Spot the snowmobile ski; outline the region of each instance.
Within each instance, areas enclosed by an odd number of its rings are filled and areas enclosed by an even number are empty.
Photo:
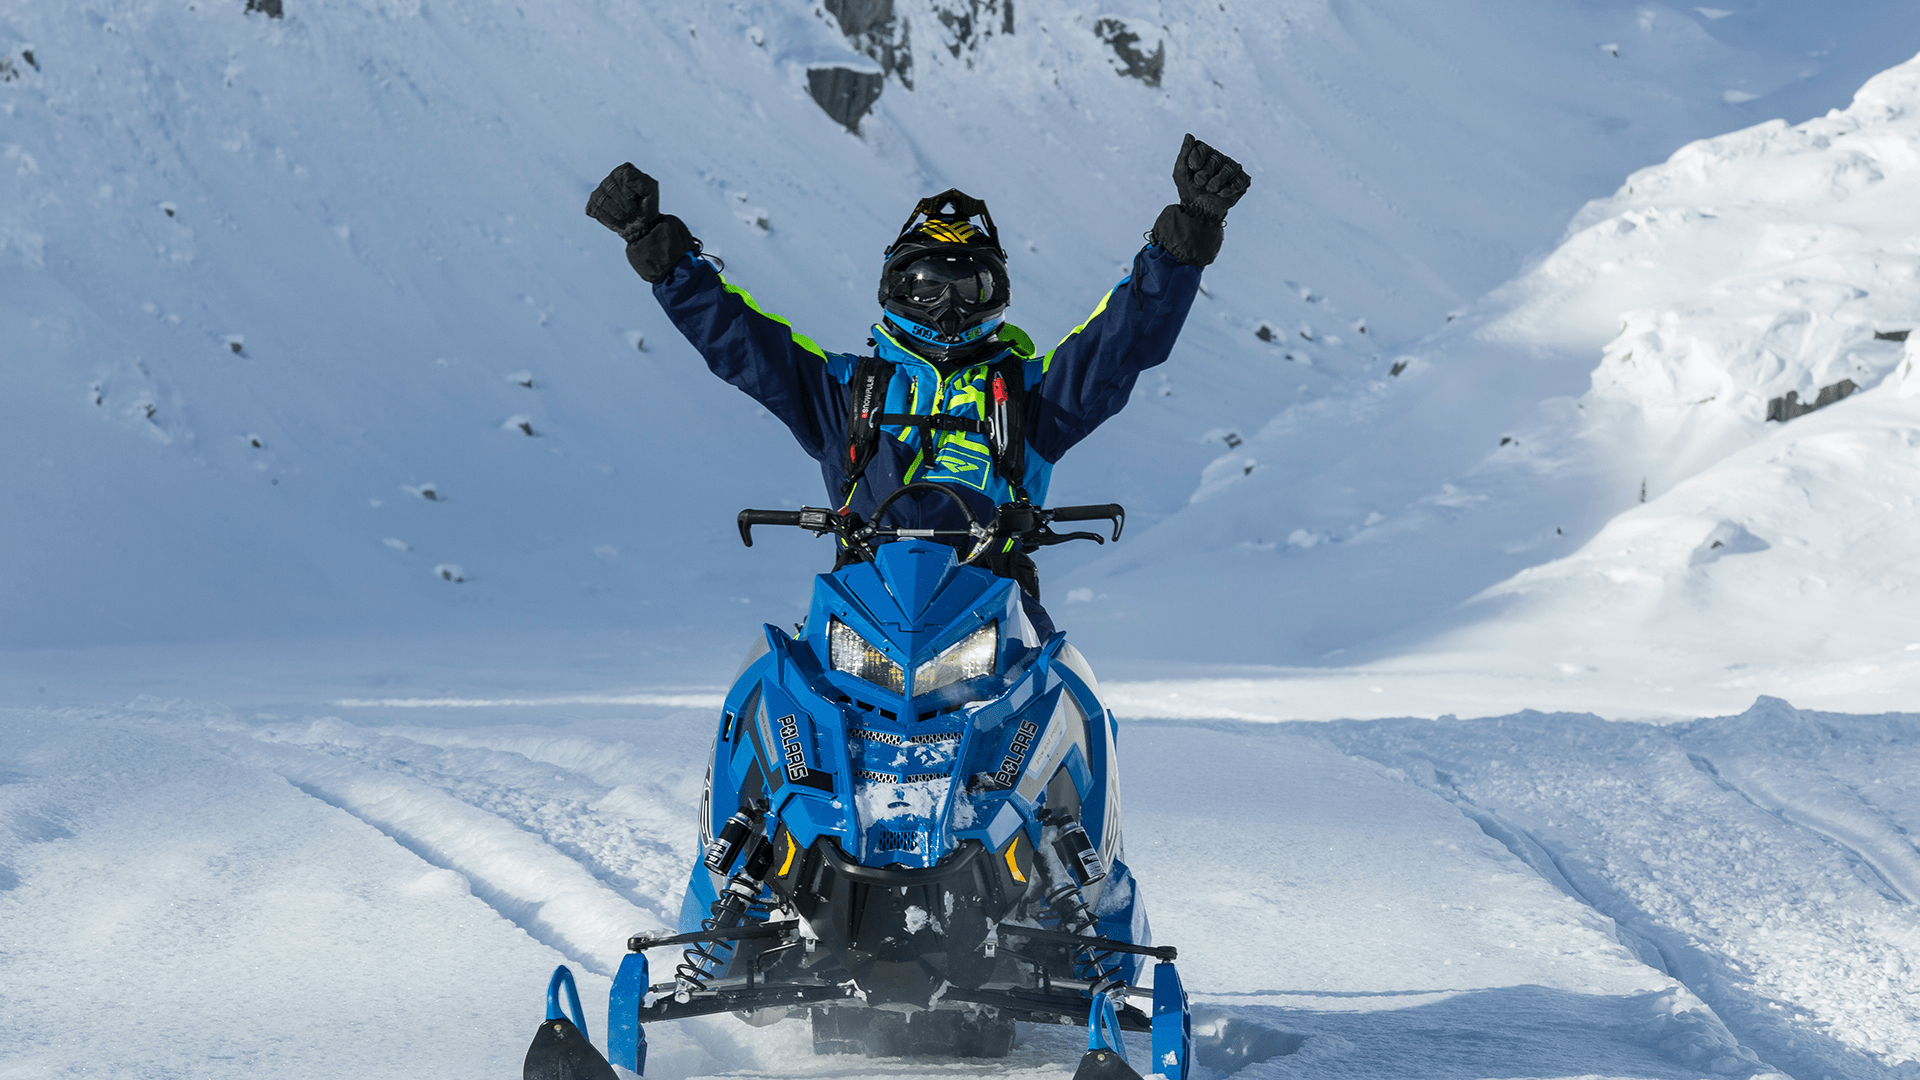
[[[583,1011],[570,969],[563,964],[555,969],[548,986],[546,1017],[537,1031],[525,1057],[523,1068],[523,1080],[617,1080],[615,1072],[589,1040]],[[569,1020],[562,1010],[559,992],[564,985],[573,1018]]]
[[[1074,1080],[1143,1080],[1139,1073],[1132,1068],[1125,1056],[1119,1020],[1112,998],[1105,994],[1097,994],[1090,1003],[1088,1026],[1089,1034],[1088,1047],[1075,1073]]]

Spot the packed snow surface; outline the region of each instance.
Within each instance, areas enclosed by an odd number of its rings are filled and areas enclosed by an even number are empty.
[[[1157,942],[1176,944],[1198,1019],[1200,1076],[1439,1078],[1510,1076],[1905,1078],[1920,1070],[1920,850],[1920,715],[1838,716],[1763,698],[1741,715],[1657,727],[1570,714],[1309,724],[1124,722],[1128,857],[1146,893]],[[631,933],[671,925],[697,844],[694,818],[713,713],[670,706],[290,706],[275,714],[147,699],[116,709],[13,709],[0,714],[0,919],[6,928],[0,1076],[514,1076],[554,963],[573,966],[599,1037],[608,980]],[[1011,1060],[955,1064],[813,1057],[803,1019],[755,1029],[725,1017],[653,1026],[649,1075],[1068,1076],[1085,1044],[1077,1029],[1024,1026]]]

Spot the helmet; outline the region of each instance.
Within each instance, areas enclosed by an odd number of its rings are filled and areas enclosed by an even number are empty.
[[[886,322],[904,333],[904,343],[922,357],[942,367],[956,366],[992,347],[1010,296],[1005,254],[985,203],[954,189],[919,201],[895,242],[886,249],[878,296]],[[984,229],[971,223],[976,216],[982,220]]]

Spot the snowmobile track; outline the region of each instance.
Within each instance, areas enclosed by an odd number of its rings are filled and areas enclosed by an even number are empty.
[[[1780,798],[1777,792],[1756,793],[1728,780],[1708,757],[1690,751],[1687,756],[1694,766],[1727,791],[1742,797],[1756,808],[1809,833],[1838,848],[1859,875],[1892,900],[1911,905],[1920,897],[1920,851],[1916,850],[1904,828],[1885,820],[1884,815],[1864,799],[1860,800],[1861,816],[1873,824],[1864,828],[1821,810],[1817,804]]]

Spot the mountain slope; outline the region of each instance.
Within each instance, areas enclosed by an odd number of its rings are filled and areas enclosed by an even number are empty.
[[[1075,579],[1096,625],[1119,640],[1175,602],[1213,613],[1194,632],[1218,661],[1318,665],[1382,659],[1380,670],[1477,672],[1549,683],[1526,700],[1661,713],[1675,685],[1714,693],[1670,704],[1673,711],[1732,706],[1758,692],[1786,691],[1830,707],[1881,708],[1913,687],[1920,622],[1912,615],[1913,447],[1920,444],[1908,334],[1919,311],[1920,225],[1911,210],[1920,188],[1920,62],[1907,62],[1869,81],[1848,109],[1795,126],[1774,121],[1690,146],[1584,209],[1560,248],[1400,358],[1402,374],[1287,410],[1214,466],[1192,505],[1135,546]],[[1856,387],[1860,391],[1811,415],[1769,420],[1789,399],[1805,407]],[[1173,553],[1207,552],[1174,570]]]
[[[871,315],[872,260],[916,196],[953,184],[990,196],[1015,243],[1015,318],[1044,341],[1071,328],[1114,279],[1169,190],[1166,162],[1182,131],[1197,130],[1244,159],[1257,179],[1174,362],[1143,379],[1139,400],[1060,470],[1060,499],[1122,499],[1147,523],[1181,507],[1223,436],[1246,436],[1288,402],[1336,397],[1552,236],[1568,213],[1633,166],[1764,109],[1815,110],[1879,65],[1913,15],[1905,5],[1865,5],[1822,22],[1763,4],[1723,18],[1641,5],[1467,6],[1439,16],[1414,3],[1173,4],[1138,1],[1099,15],[1071,4],[901,0],[893,9],[912,48],[911,90],[896,73],[854,134],[809,97],[809,70],[877,68],[830,14],[775,0],[711,6],[287,4],[280,19],[225,3],[52,2],[2,11],[0,327],[10,377],[0,416],[0,557],[7,646],[627,626],[686,642],[716,678],[742,623],[790,618],[822,553],[797,538],[745,553],[728,539],[735,508],[817,500],[817,479],[783,431],[703,370],[623,265],[617,244],[578,212],[585,193],[609,165],[630,157],[662,177],[665,198],[763,301],[833,348],[858,348]],[[1157,86],[1129,68],[1118,43],[1161,60]],[[1251,625],[1267,656],[1290,654],[1285,637]]]

